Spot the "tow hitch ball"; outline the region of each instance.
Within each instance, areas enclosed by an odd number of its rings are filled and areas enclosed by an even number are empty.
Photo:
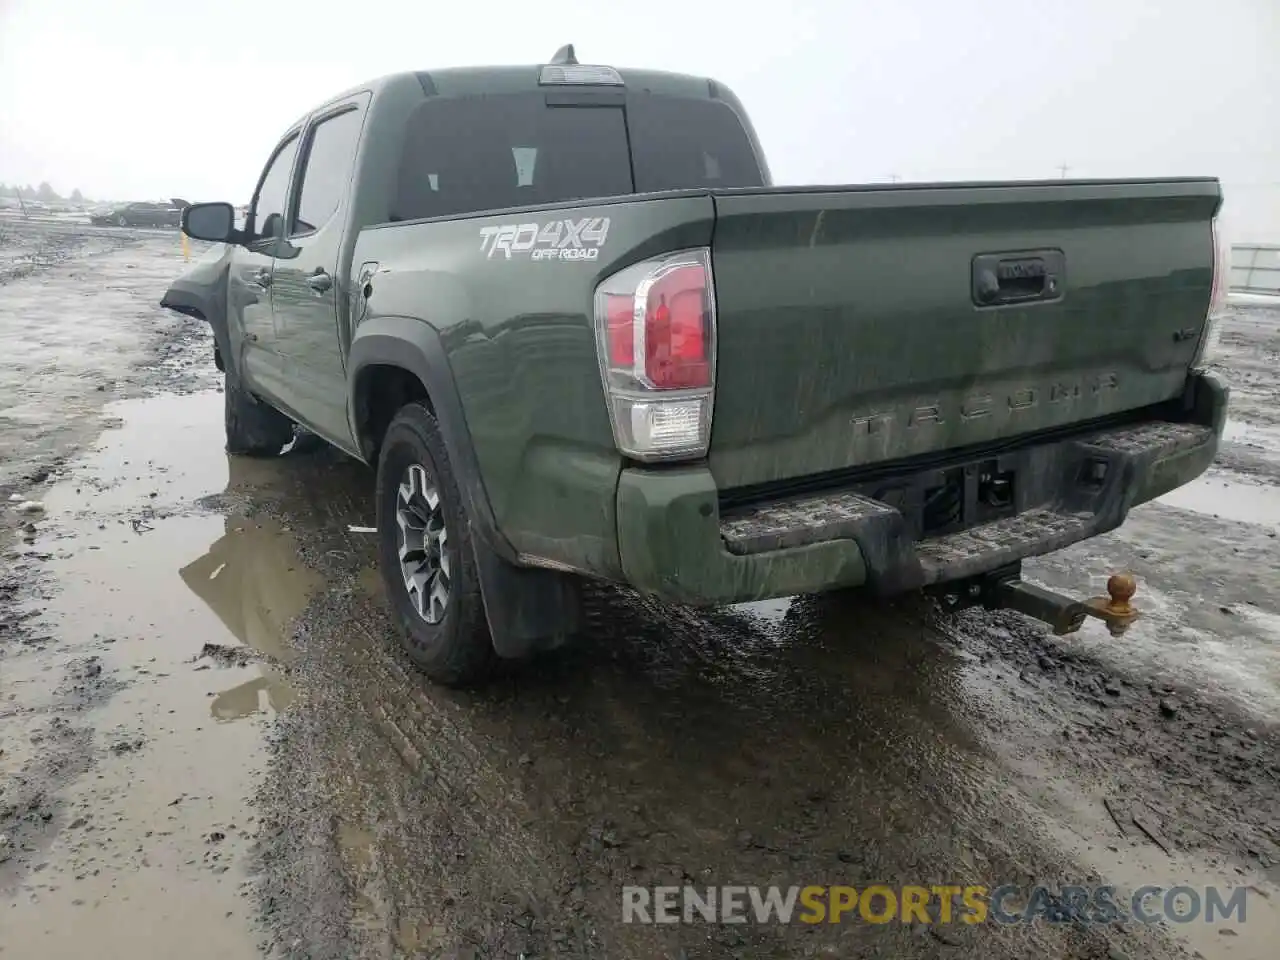
[[[1113,638],[1122,636],[1139,616],[1139,612],[1130,602],[1136,591],[1136,580],[1131,574],[1117,574],[1110,577],[1106,585],[1108,596],[1078,601],[1022,580],[1016,572],[988,576],[968,585],[960,596],[951,590],[944,598],[944,608],[953,610],[978,603],[989,609],[1012,609],[1048,624],[1057,636],[1077,632],[1089,616],[1103,620]]]

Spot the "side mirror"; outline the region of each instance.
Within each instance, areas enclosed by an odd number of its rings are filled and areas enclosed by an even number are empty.
[[[192,204],[182,210],[181,229],[189,238],[219,243],[236,243],[241,241],[240,231],[235,229],[235,210],[229,203],[218,202]]]

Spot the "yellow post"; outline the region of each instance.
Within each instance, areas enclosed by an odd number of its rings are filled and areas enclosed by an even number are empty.
[[[182,250],[185,261],[189,262],[189,239],[184,231],[180,231],[181,234]]]

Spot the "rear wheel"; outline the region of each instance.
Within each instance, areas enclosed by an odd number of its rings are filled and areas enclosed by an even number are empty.
[[[405,406],[396,414],[383,440],[377,471],[377,523],[381,572],[405,651],[417,667],[435,682],[450,686],[464,686],[484,680],[492,672],[496,659],[484,611],[467,519],[435,417],[424,406],[415,403]]]
[[[263,403],[255,401],[234,378],[226,376],[224,388],[224,416],[227,453],[257,456],[274,456],[293,439],[293,424],[287,417]]]

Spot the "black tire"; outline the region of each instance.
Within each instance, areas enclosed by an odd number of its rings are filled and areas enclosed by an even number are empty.
[[[233,377],[227,375],[224,386],[224,415],[227,453],[254,456],[275,456],[293,439],[293,424],[287,417],[265,404],[255,401]]]
[[[476,569],[469,524],[435,416],[421,404],[408,404],[396,414],[383,440],[377,470],[377,519],[380,568],[403,648],[416,667],[434,682],[453,688],[481,683],[492,674],[497,660],[490,636]],[[448,591],[439,622],[430,623],[420,612],[405,582],[399,555],[400,529],[398,519],[401,483],[413,466],[421,466],[425,479],[439,496],[439,515],[448,534],[442,552],[446,554]]]
[[[129,226],[129,222],[123,214],[119,215],[116,222],[118,226],[123,228]]]

